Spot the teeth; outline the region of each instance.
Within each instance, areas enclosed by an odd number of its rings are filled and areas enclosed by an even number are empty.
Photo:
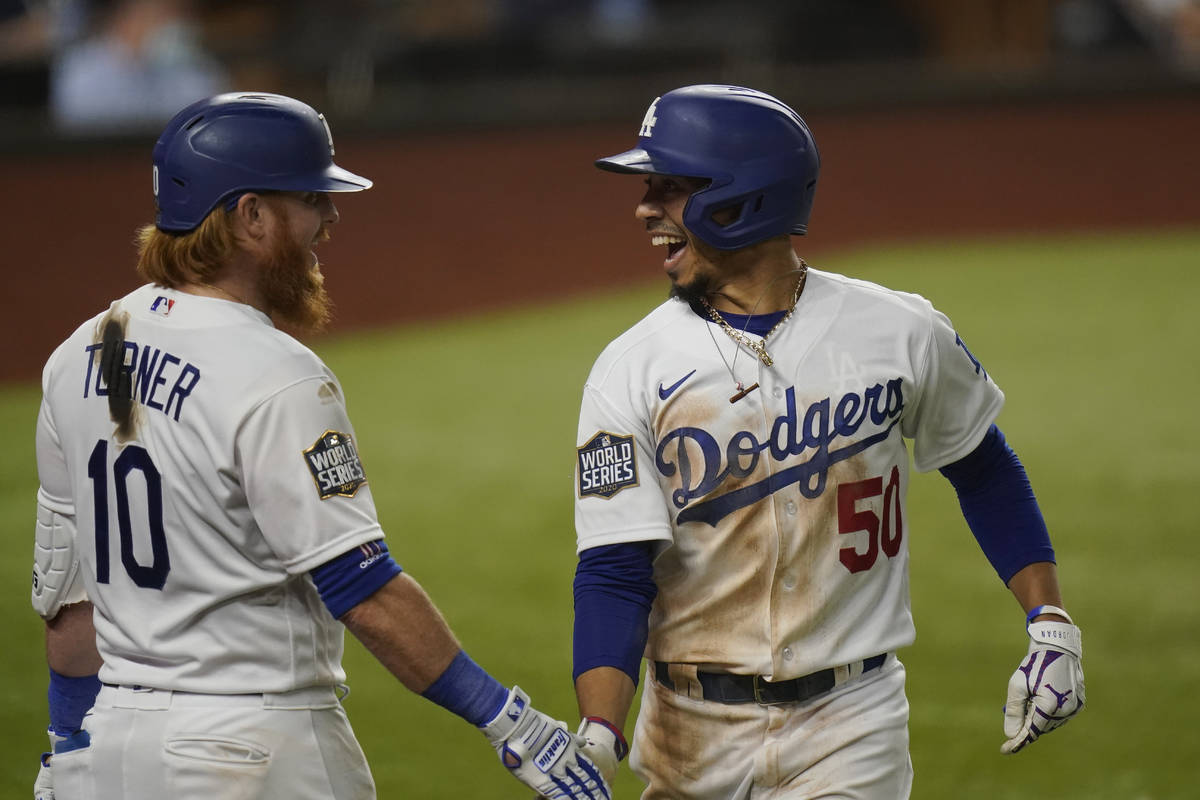
[[[669,235],[653,235],[651,241],[653,246],[657,246],[680,243],[685,243],[685,239],[681,237]]]

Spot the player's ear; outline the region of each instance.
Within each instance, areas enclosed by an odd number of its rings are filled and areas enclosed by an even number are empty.
[[[253,240],[258,240],[266,237],[266,204],[263,196],[255,192],[246,192],[238,200],[231,213],[233,219],[235,231]]]

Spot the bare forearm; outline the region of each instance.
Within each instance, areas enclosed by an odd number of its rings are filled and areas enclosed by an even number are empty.
[[[344,615],[341,620],[375,657],[410,690],[419,694],[425,691],[444,671],[460,650],[460,646],[439,611],[419,584],[403,572]]]
[[[598,716],[610,722],[623,732],[636,688],[629,676],[620,670],[612,667],[598,667],[580,674],[575,683],[577,698],[581,717]]]
[[[1057,575],[1056,565],[1052,562],[1038,562],[1025,566],[1010,579],[1008,586],[1026,613],[1039,606],[1046,604],[1063,608],[1063,601]],[[1037,619],[1062,619],[1057,615],[1040,615]]]
[[[48,666],[57,673],[69,677],[80,677],[94,675],[99,671],[102,661],[96,645],[96,636],[93,621],[93,605],[86,601],[62,607],[58,614],[46,623],[45,634],[46,655]]]

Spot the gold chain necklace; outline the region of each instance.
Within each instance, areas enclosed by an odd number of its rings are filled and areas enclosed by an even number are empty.
[[[713,321],[722,327],[725,333],[735,342],[754,352],[765,366],[772,366],[774,361],[765,348],[765,342],[792,316],[806,281],[808,265],[801,260],[800,274],[790,307],[787,312],[760,340],[752,339],[746,332],[744,328],[740,331],[732,327],[724,317],[710,305],[706,298],[702,297],[700,301],[706,312]],[[748,315],[746,325],[748,325],[752,315]]]

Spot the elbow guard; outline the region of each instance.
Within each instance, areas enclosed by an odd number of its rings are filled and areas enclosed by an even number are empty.
[[[75,547],[76,528],[73,516],[61,514],[44,504],[39,493],[37,513],[31,599],[34,609],[46,621],[52,620],[63,606],[84,601],[88,598],[82,582]]]

